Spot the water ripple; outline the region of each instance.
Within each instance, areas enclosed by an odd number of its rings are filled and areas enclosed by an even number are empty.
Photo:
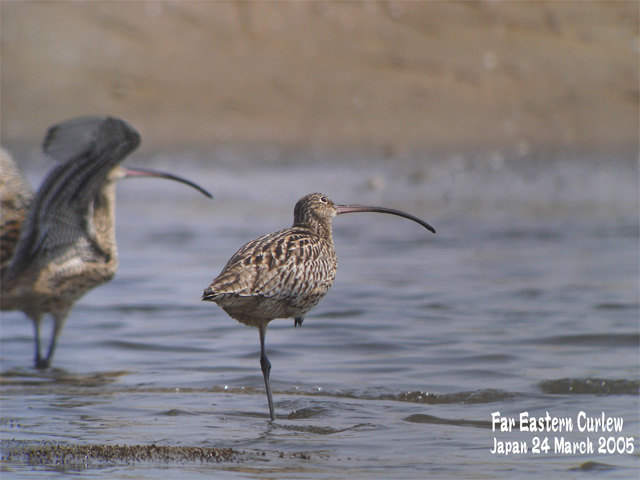
[[[162,415],[169,416],[174,417],[172,416],[191,415],[197,415],[194,413],[183,410],[177,409],[171,409],[160,413]]]
[[[613,334],[590,334],[564,335],[539,338],[534,341],[539,344],[556,345],[570,345],[596,347],[640,347],[640,334],[636,332]],[[527,339],[527,344],[531,341]]]
[[[521,394],[494,389],[479,389],[481,390],[442,394],[419,391],[411,391],[399,393],[394,393],[372,394],[364,392],[353,392],[347,391],[333,393],[322,390],[310,392],[294,392],[299,394],[314,395],[320,395],[341,398],[348,398],[364,400],[378,400],[404,402],[433,405],[440,404],[478,404],[498,402],[511,399],[518,398]]]
[[[492,429],[492,424],[488,421],[483,421],[459,419],[449,419],[423,414],[415,414],[402,419],[405,421],[413,423],[440,424],[458,426],[468,426],[478,428],[485,428]]]
[[[209,349],[195,347],[186,345],[174,346],[169,345],[157,344],[119,340],[107,340],[100,343],[109,348],[128,350],[141,351],[170,352],[209,352]]]
[[[438,404],[478,404],[498,402],[519,397],[519,394],[495,389],[482,389],[474,391],[461,392],[446,394],[440,394],[425,392],[407,392],[396,395],[383,395],[379,397],[380,399],[433,405]]]
[[[56,384],[77,387],[100,387],[114,382],[120,377],[128,374],[128,371],[121,371],[90,373],[82,374],[72,373],[62,369],[50,369],[45,371],[22,368],[15,368],[1,373],[0,384],[4,386],[12,385],[19,386],[42,386]]]
[[[603,471],[614,470],[618,468],[617,466],[592,461],[588,461],[583,463],[576,467],[569,469],[572,471]]]
[[[597,310],[626,310],[637,309],[640,307],[637,303],[607,302],[595,304],[593,308]]]
[[[577,379],[565,378],[556,380],[546,380],[539,383],[539,386],[544,393],[553,394],[583,394],[628,395],[637,395],[640,391],[640,381],[636,380],[632,380],[618,379],[612,380],[597,378]]]

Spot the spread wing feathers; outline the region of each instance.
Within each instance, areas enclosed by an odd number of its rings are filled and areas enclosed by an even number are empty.
[[[33,190],[17,166],[8,152],[0,148],[0,212],[1,216],[0,229],[0,267],[4,267],[10,261],[18,241],[22,225],[27,215],[28,210],[34,195]]]
[[[231,258],[221,273],[205,291],[203,299],[223,303],[226,297],[258,297],[284,302],[293,307],[303,309],[307,303],[309,310],[327,293],[335,277],[337,263],[332,244],[321,238],[303,229],[291,228],[261,237],[246,244]]]
[[[140,135],[124,121],[110,117],[84,117],[65,122],[50,128],[43,144],[43,151],[60,163],[48,175],[37,193],[30,210],[10,267],[9,275],[13,276],[38,256],[61,255],[63,251],[84,236],[90,244],[91,214],[94,200],[98,192],[103,186],[110,171],[140,144]]]

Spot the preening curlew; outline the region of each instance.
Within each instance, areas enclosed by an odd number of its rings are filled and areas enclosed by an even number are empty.
[[[265,337],[268,323],[277,318],[294,318],[294,326],[301,326],[305,315],[325,296],[332,285],[336,274],[337,262],[332,233],[332,218],[339,214],[362,212],[374,212],[396,215],[415,221],[435,234],[433,227],[417,217],[401,211],[382,207],[373,207],[354,205],[336,205],[325,195],[316,192],[299,199],[294,210],[294,222],[292,227],[250,241],[234,254],[220,273],[204,291],[202,299],[216,303],[233,318],[242,323],[259,329],[261,349],[260,362],[266,389],[271,420],[276,420],[270,385],[270,364],[265,351]]]
[[[49,128],[43,144],[44,153],[57,162],[33,198],[27,200],[28,207],[21,210],[24,218],[5,217],[5,199],[3,187],[2,252],[11,252],[11,259],[1,266],[0,303],[2,310],[21,310],[33,321],[35,342],[35,364],[39,369],[50,366],[59,335],[75,302],[92,289],[110,280],[116,272],[118,262],[115,234],[115,182],[121,178],[135,176],[152,176],[166,178],[184,183],[211,197],[207,191],[187,180],[170,174],[138,169],[126,169],[119,165],[140,144],[140,134],[124,121],[111,117],[83,117],[70,120]],[[54,324],[47,355],[43,357],[40,348],[40,327],[44,314],[51,314]],[[2,177],[11,172],[11,182],[19,192],[27,192],[28,184],[20,175],[16,176],[2,161]],[[15,228],[16,222],[21,223],[19,238]]]

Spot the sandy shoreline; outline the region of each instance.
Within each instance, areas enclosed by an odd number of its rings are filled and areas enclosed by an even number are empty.
[[[509,158],[536,152],[638,150],[638,10],[636,2],[265,2],[2,2],[2,141],[4,145],[39,144],[48,125],[76,115],[104,113],[125,117],[143,132],[143,148],[155,151],[167,148],[206,149],[222,145],[274,145],[284,149],[330,149],[361,150],[399,158],[414,151],[448,152],[497,151]]]

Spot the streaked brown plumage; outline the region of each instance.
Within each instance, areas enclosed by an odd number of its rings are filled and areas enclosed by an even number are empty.
[[[336,275],[337,261],[332,234],[332,217],[345,213],[366,212],[385,213],[405,217],[418,223],[434,233],[433,227],[416,217],[401,211],[380,207],[370,207],[354,205],[335,205],[327,196],[320,193],[312,193],[299,200],[294,208],[294,222],[292,227],[250,241],[234,254],[220,273],[204,291],[202,299],[216,303],[233,318],[246,325],[258,328],[260,333],[261,353],[260,361],[266,388],[271,420],[275,420],[269,377],[271,365],[265,353],[265,339],[268,323],[277,318],[295,318],[294,326],[301,326],[305,315],[324,297],[332,285]]]
[[[1,216],[0,231],[0,269],[10,262],[17,244],[21,229],[34,195],[33,190],[7,151],[0,149],[0,212]]]
[[[35,332],[35,364],[39,369],[50,366],[58,338],[70,311],[77,300],[92,289],[110,280],[115,273],[118,264],[115,234],[115,182],[127,176],[154,176],[167,178],[188,184],[210,197],[210,194],[191,182],[169,174],[137,169],[126,169],[118,165],[140,144],[140,134],[122,120],[111,117],[82,117],[50,127],[43,145],[44,152],[58,163],[47,176],[31,203],[11,260],[1,271],[0,304],[2,310],[21,310],[33,321]],[[54,325],[47,355],[43,357],[40,351],[40,326],[44,314],[53,316]]]

